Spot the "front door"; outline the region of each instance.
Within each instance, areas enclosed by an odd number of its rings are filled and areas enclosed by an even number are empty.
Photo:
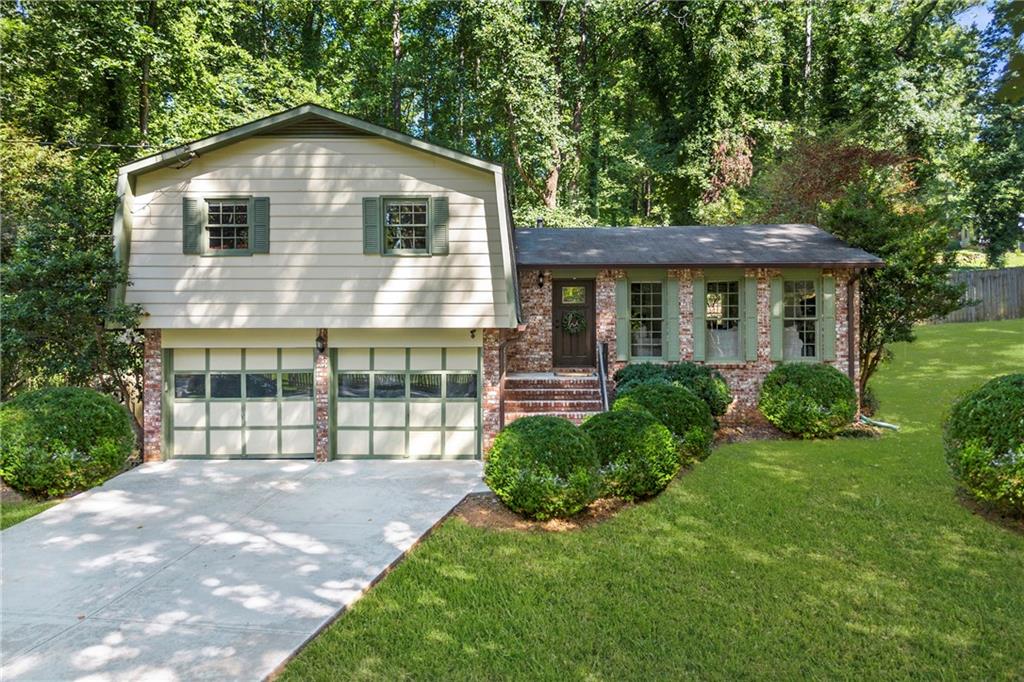
[[[553,280],[553,366],[558,367],[595,367],[595,317],[594,280]]]

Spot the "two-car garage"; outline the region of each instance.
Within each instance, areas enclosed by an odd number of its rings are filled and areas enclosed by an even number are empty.
[[[328,425],[332,458],[427,458],[446,459],[479,457],[481,445],[480,402],[481,359],[479,346],[349,346],[329,349],[330,364]],[[163,349],[164,390],[163,413],[165,453],[174,458],[314,458],[316,437],[315,385],[315,351],[311,347],[198,347],[190,345]]]

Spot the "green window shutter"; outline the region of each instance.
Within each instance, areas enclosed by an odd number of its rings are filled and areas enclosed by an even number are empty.
[[[772,277],[770,281],[770,318],[771,350],[771,360],[780,362],[783,358],[783,281],[781,277]]]
[[[819,336],[821,340],[820,349],[822,360],[829,361],[835,360],[836,325],[835,312],[835,295],[836,291],[835,280],[834,276],[824,276],[821,281],[822,301],[822,309],[820,319],[820,329]]]
[[[664,359],[668,361],[679,361],[680,355],[679,320],[680,316],[679,295],[679,280],[668,280],[665,285],[664,312],[665,327],[663,331],[663,345]]]
[[[434,197],[431,201],[430,212],[431,210],[430,250],[432,255],[449,255],[448,224],[448,197]]]
[[[269,215],[270,205],[270,201],[269,197],[255,197],[252,201],[252,242],[251,244],[253,253],[261,254],[265,254],[269,253],[270,238],[269,234],[270,226],[270,219]]]
[[[373,254],[380,254],[382,249],[380,198],[376,197],[363,197],[363,253],[368,255]]]
[[[746,277],[744,281],[743,314],[745,360],[752,361],[757,361],[758,333],[758,306],[757,283],[756,277]]]
[[[616,360],[625,361],[629,360],[630,342],[630,319],[629,286],[627,280],[621,279],[616,281]]]
[[[199,198],[183,197],[183,216],[182,246],[184,254],[201,254],[202,249],[203,213]]]
[[[693,278],[693,361],[705,361],[706,353],[706,292],[705,281],[703,277]]]

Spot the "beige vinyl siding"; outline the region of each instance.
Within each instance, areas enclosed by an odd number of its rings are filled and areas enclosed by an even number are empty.
[[[141,324],[149,328],[230,327],[302,328],[317,327],[358,328],[471,328],[506,327],[514,324],[514,308],[509,300],[503,211],[500,176],[378,138],[308,138],[254,137],[193,159],[185,168],[170,167],[141,174],[136,179],[130,210],[132,227],[127,302],[140,304],[146,313]],[[207,257],[181,253],[182,197],[265,195],[270,198],[270,254],[247,257]],[[450,255],[408,258],[362,254],[362,197],[395,195],[448,196]]]

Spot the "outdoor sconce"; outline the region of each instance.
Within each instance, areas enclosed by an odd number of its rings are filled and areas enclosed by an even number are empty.
[[[316,348],[319,354],[323,354],[327,347],[327,341],[325,333],[321,330],[316,338]]]
[[[538,288],[543,288],[544,286],[544,275],[543,271],[538,271]]]
[[[475,339],[476,333],[476,329],[471,329],[470,332],[470,337],[471,339]]]

